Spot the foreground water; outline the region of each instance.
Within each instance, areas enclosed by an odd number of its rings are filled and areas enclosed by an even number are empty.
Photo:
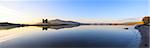
[[[96,47],[103,48],[101,47],[110,48],[138,48],[140,43],[141,37],[140,33],[134,27],[136,26],[77,26],[79,27],[68,28],[56,29],[52,28],[47,30],[42,30],[42,28],[40,27],[24,27],[16,28],[5,30],[0,30],[0,48],[41,48],[58,47]],[[127,29],[124,29],[125,28]]]

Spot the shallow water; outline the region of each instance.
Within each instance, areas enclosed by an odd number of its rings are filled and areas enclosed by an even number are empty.
[[[5,30],[0,30],[0,48],[41,48],[58,47],[96,47],[101,48],[99,47],[112,48],[137,48],[139,47],[141,35],[140,34],[138,31],[139,30],[134,29],[135,26],[94,26],[90,25],[92,26],[80,26],[71,28],[67,28],[55,29],[50,28],[47,30],[42,30],[42,28],[40,27],[24,27],[16,28]],[[124,28],[128,28],[129,29],[124,29]]]

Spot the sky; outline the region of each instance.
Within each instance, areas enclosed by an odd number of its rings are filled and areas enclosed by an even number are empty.
[[[148,9],[150,5],[149,3],[150,1],[148,0],[0,0],[0,22],[4,22],[21,23],[34,23],[41,22],[42,19],[50,19],[48,20],[57,19],[68,20],[80,22],[85,22],[89,23],[89,22],[93,23],[110,22],[121,22],[118,20],[131,21],[139,21],[142,17],[150,15],[150,9]]]

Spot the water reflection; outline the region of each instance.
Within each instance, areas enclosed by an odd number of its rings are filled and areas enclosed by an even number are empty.
[[[58,26],[38,26],[36,27],[41,27],[43,31],[44,30],[53,29],[57,30],[67,28],[71,28],[81,26],[79,25],[62,25]],[[0,30],[7,30],[16,28],[23,27],[27,27],[25,26],[17,26],[11,25],[13,26],[9,25],[11,26],[0,26]]]
[[[23,26],[20,26],[11,25],[7,26],[0,26],[0,30],[7,30],[15,28],[21,27]]]
[[[45,47],[49,48],[54,47],[61,47],[59,48],[64,47],[91,47],[91,48],[93,47],[104,48],[102,47],[109,48],[107,47],[112,48],[131,48],[136,47],[134,48],[138,47],[136,46],[138,41],[137,42],[134,38],[136,37],[134,32],[136,32],[136,30],[134,29],[132,30],[131,28],[134,26],[129,27],[131,26],[78,26],[67,25],[63,26],[39,26],[37,27],[41,27],[41,28],[33,27],[26,27],[19,29],[21,28],[18,28],[10,30],[6,30],[1,33],[2,37],[5,32],[10,33],[7,36],[15,32],[15,33],[19,33],[21,34],[18,34],[22,36],[15,35],[18,37],[13,38],[15,36],[11,36],[8,38],[12,38],[14,39],[10,39],[6,38],[7,40],[0,43],[0,48],[38,48],[42,47],[41,48]],[[43,31],[40,29],[43,28],[44,27],[48,29],[63,29],[65,30],[51,30]],[[131,30],[125,30],[122,28],[128,28]],[[73,28],[71,29],[64,29],[65,28]],[[134,43],[131,45],[129,44]],[[31,30],[28,30],[29,29]],[[8,32],[9,31],[11,32]],[[25,33],[22,33],[23,32]]]
[[[62,25],[60,26],[40,26],[38,27],[42,27],[44,31],[45,30],[50,29],[54,29],[59,30],[60,29],[69,28],[78,27],[80,25]]]
[[[149,36],[150,32],[149,34],[150,30],[150,26],[148,25],[138,25],[134,28],[136,29],[140,32],[141,36],[141,41],[139,47],[142,48],[149,48],[150,44],[149,43]]]
[[[42,30],[47,30],[49,31],[45,33],[44,31],[39,31],[41,32],[36,31],[36,34],[45,34],[43,35],[37,35],[38,37],[35,36],[35,32],[30,36],[20,37],[22,39],[15,39],[10,41],[4,42],[4,44],[3,45],[11,47],[13,46],[15,47],[17,46],[24,47],[24,46],[28,48],[29,48],[31,44],[31,46],[32,48],[32,45],[39,46],[53,47],[53,46],[56,47],[58,46],[59,47],[73,46],[82,47],[82,46],[87,47],[108,47],[106,46],[115,47],[122,47],[120,48],[126,47],[135,36],[134,37],[134,32],[130,27],[122,26],[105,26],[107,27],[103,26],[85,26],[83,29],[82,26],[78,28],[79,25],[64,25],[60,26],[36,26],[42,28],[44,29]],[[149,26],[143,25],[139,25],[135,27],[140,32],[142,37],[140,45],[141,48],[148,48],[149,44]],[[5,30],[17,28],[22,26],[0,26],[0,30]],[[47,29],[55,29],[57,30],[67,28],[72,28],[74,27],[78,27],[71,30],[67,29],[69,30],[63,30],[62,32],[62,30],[54,32],[50,30]],[[25,31],[25,29],[23,29],[23,31],[32,33],[34,31]],[[129,29],[130,30],[123,30],[125,29]],[[34,40],[35,38],[36,40],[36,41]],[[13,42],[12,44],[10,43]],[[32,42],[34,43],[29,43]],[[136,44],[135,41],[134,43]],[[29,29],[31,29],[30,27]],[[124,29],[122,29],[123,27]],[[8,33],[10,33],[9,31]],[[17,31],[16,33],[18,33]],[[123,39],[120,39],[121,38]],[[25,41],[27,42],[24,42]]]

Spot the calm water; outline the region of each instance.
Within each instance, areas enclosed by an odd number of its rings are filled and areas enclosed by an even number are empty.
[[[40,48],[57,47],[92,47],[111,48],[115,47],[114,48],[118,47],[119,48],[138,48],[140,43],[141,37],[140,32],[137,32],[139,31],[133,28],[136,26],[79,26],[77,27],[68,28],[62,27],[61,29],[56,27],[51,27],[46,30],[42,30],[42,28],[40,27],[23,27],[8,29],[1,29],[0,32],[0,48]],[[128,28],[129,29],[124,29],[124,28]]]

